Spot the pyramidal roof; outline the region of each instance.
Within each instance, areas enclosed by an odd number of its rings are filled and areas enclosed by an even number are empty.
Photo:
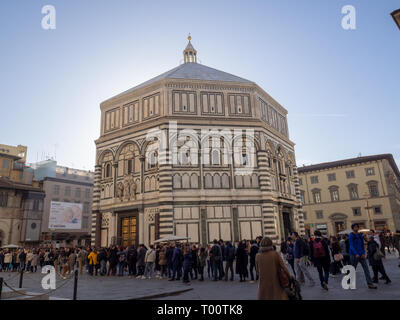
[[[152,84],[158,81],[166,79],[180,79],[189,80],[212,81],[232,82],[252,84],[253,82],[243,78],[197,63],[196,59],[191,62],[186,62],[172,69],[134,87],[113,97],[114,98],[118,97],[125,94],[132,92],[138,89]],[[189,43],[184,52],[184,56],[188,50],[195,50],[191,44],[189,38]]]

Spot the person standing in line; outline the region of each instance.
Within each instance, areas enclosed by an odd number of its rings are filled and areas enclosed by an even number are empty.
[[[211,263],[210,254],[211,246],[209,245],[207,245],[207,247],[205,251],[206,251],[207,255],[207,260],[206,258],[207,266],[207,271],[208,277],[210,280],[213,276],[213,271]]]
[[[241,241],[238,246],[237,250],[236,251],[236,273],[239,274],[240,280],[240,282],[245,282],[247,277],[248,255],[246,247],[246,243],[245,241]]]
[[[33,255],[32,250],[28,250],[28,252],[26,256],[26,261],[27,263],[26,270],[29,274],[30,273],[32,272],[32,268],[31,264],[32,266]],[[1,261],[0,263],[1,265]]]
[[[173,269],[173,255],[175,247],[175,244],[173,243],[168,243],[166,246],[166,259],[167,263],[168,279],[172,279]]]
[[[222,253],[221,248],[216,239],[214,239],[213,242],[213,246],[211,247],[210,254],[210,264],[211,262],[214,278],[213,276],[213,281],[217,281],[222,279],[222,276],[220,272],[220,265],[219,263],[222,259]]]
[[[286,245],[286,259],[288,263],[291,267],[294,275],[296,278],[296,274],[294,264],[294,252],[293,248],[294,248],[292,239],[290,238],[288,238]]]
[[[23,271],[25,270],[26,258],[26,254],[25,249],[21,249],[19,256],[20,265],[19,267],[19,271]]]
[[[373,289],[378,288],[374,285],[370,275],[370,272],[368,267],[366,261],[365,253],[364,238],[362,234],[358,233],[359,227],[358,223],[354,223],[351,227],[352,231],[349,236],[349,242],[350,248],[349,252],[351,265],[355,268],[357,267],[358,263],[360,263],[363,269],[368,288]]]
[[[83,267],[85,262],[85,258],[86,256],[84,251],[83,248],[81,248],[78,253],[77,255],[78,267],[80,276],[81,275],[83,274]]]
[[[68,257],[68,265],[69,273],[73,273],[74,271],[75,264],[76,262],[76,258],[75,249],[72,248]]]
[[[68,270],[68,257],[66,252],[64,250],[60,256],[60,264],[62,267],[62,271],[61,276],[65,281],[66,277],[65,276]]]
[[[39,258],[38,254],[36,250],[34,250],[33,253],[33,257],[31,265],[32,269],[32,272],[37,272],[37,269]]]
[[[89,273],[92,277],[94,274],[95,268],[96,270],[96,274],[95,274],[97,277],[97,270],[96,265],[97,267],[98,262],[97,258],[98,256],[97,252],[95,248],[92,248],[88,256],[89,262]]]
[[[103,248],[102,247],[99,253],[97,258],[98,262],[100,265],[100,276],[105,276],[107,273],[107,254],[105,249]]]
[[[288,300],[288,297],[280,282],[280,273],[284,273],[289,280],[291,276],[282,259],[281,255],[274,250],[272,240],[266,237],[261,240],[259,251],[256,256],[256,270],[259,275],[258,298],[260,300]]]
[[[219,273],[220,275],[219,280],[221,280],[223,279],[225,275],[224,270],[224,261],[226,260],[225,257],[225,245],[223,240],[221,238],[219,241],[219,245],[221,249],[221,259],[217,262],[218,266]]]
[[[308,248],[305,248],[306,246],[305,242],[300,238],[298,233],[297,232],[293,232],[291,236],[292,236],[292,240],[294,241],[294,246],[293,251],[294,249],[295,268],[297,281],[301,282],[299,283],[304,283],[304,275],[309,280],[310,284],[310,286],[314,286],[315,282],[311,276],[308,269],[307,270],[306,262],[306,258],[309,256],[305,254],[308,250],[309,252]]]
[[[192,262],[190,274],[192,279],[197,280],[198,278],[198,268],[197,263],[198,249],[194,243],[191,248],[192,260]],[[192,273],[194,272],[194,278],[192,274]]]
[[[227,242],[227,244],[225,248],[225,254],[224,254],[226,262],[225,269],[225,281],[228,281],[228,277],[229,269],[231,272],[231,276],[230,280],[233,281],[234,279],[234,268],[233,266],[235,258],[235,248],[232,244],[231,242]]]
[[[189,276],[190,272],[191,274],[192,264],[192,260],[193,258],[191,250],[189,245],[185,245],[184,247],[183,256],[184,260],[183,261],[183,283],[185,283],[189,284],[190,283]]]
[[[329,248],[326,239],[322,237],[322,233],[317,229],[314,233],[315,238],[310,243],[310,257],[311,261],[317,269],[319,276],[320,281],[322,289],[328,290],[328,286],[329,272],[331,261]]]
[[[149,250],[146,251],[145,258],[145,274],[143,278],[144,280],[147,276],[148,279],[151,279],[153,276],[155,260],[156,260],[156,252],[153,245],[150,245],[150,246]]]
[[[198,263],[197,261],[199,275],[200,277],[199,281],[204,281],[204,269],[206,265],[207,257],[208,255],[205,248],[204,247],[200,247],[198,251]]]
[[[175,279],[179,281],[182,275],[182,271],[183,253],[179,243],[176,243],[174,251],[172,260],[173,262],[173,274],[171,279],[168,280],[170,281],[174,281]]]
[[[122,276],[124,275],[124,271],[126,262],[126,252],[122,246],[121,245],[119,252],[117,253],[118,259],[118,276]]]
[[[112,246],[112,247],[109,252],[109,266],[108,275],[114,276],[117,274],[118,256],[118,249],[116,246]]]
[[[159,279],[163,279],[164,277],[168,277],[167,268],[167,264],[166,251],[167,249],[165,245],[163,245],[160,250],[159,253],[159,257],[160,273]]]
[[[138,248],[137,262],[137,266],[138,270],[137,278],[144,279],[145,265],[145,261],[146,251],[147,251],[144,246],[144,244],[140,244]]]
[[[254,283],[254,277],[253,270],[255,267],[255,258],[259,250],[259,248],[255,240],[251,240],[253,241],[250,241],[251,246],[250,247],[250,273],[251,279],[250,283]],[[256,279],[257,281],[259,277],[256,271]]]
[[[127,260],[128,262],[128,271],[130,276],[136,276],[137,270],[136,271],[137,255],[137,250],[135,246],[130,246],[128,252]]]
[[[4,256],[4,260],[5,268],[6,271],[12,271],[12,253],[8,250],[7,250]]]

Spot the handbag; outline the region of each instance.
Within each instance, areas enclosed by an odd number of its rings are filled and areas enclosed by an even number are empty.
[[[378,248],[373,255],[373,259],[376,260],[381,260],[384,256],[384,255]]]
[[[289,287],[290,282],[287,274],[284,270],[283,268],[280,268],[278,272],[279,280],[280,284],[282,288],[286,288]]]
[[[334,255],[334,260],[337,262],[339,262],[343,260],[344,258],[342,254],[340,253]]]

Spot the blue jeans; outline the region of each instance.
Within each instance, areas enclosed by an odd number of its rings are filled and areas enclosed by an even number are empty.
[[[173,267],[173,272],[172,279],[175,279],[176,276],[178,277],[176,279],[180,279],[182,275],[182,269],[181,265],[174,264]]]
[[[123,276],[124,272],[124,270],[125,264],[123,263],[119,263],[118,266],[118,276]]]
[[[323,283],[324,283],[328,284],[330,267],[330,264],[326,263],[324,264],[320,261],[316,259],[314,262],[314,264],[316,267],[318,272],[321,285],[322,287]]]
[[[221,278],[221,277],[219,261],[216,261],[215,258],[212,262],[213,278],[213,280],[218,280],[218,273],[220,278]]]
[[[365,257],[363,260],[360,256],[360,258],[356,258],[355,255],[351,255],[350,258],[351,265],[353,265],[356,270],[356,268],[358,264],[359,261],[363,269],[367,283],[368,284],[373,284],[370,274],[370,273]]]

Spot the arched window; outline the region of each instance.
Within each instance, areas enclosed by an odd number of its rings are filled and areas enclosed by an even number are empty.
[[[134,173],[138,168],[136,168],[135,162],[139,155],[139,152],[136,146],[132,143],[129,144],[125,146],[124,146],[119,155],[118,162],[118,176],[122,176]]]
[[[113,156],[111,152],[106,152],[103,156],[100,162],[102,166],[102,175],[103,179],[106,178],[111,178],[112,176],[112,166]]]
[[[111,163],[106,163],[105,168],[105,177],[107,178],[111,177]]]

